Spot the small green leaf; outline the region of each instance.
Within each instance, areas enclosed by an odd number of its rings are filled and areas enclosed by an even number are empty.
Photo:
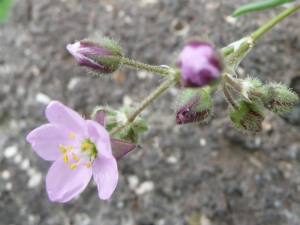
[[[264,1],[260,1],[247,4],[235,10],[232,15],[234,17],[236,17],[249,12],[261,10],[271,8],[276,7],[285,3],[292,2],[296,0],[262,0]]]
[[[0,22],[4,21],[7,17],[9,13],[11,7],[13,3],[13,0],[0,0]]]
[[[147,124],[144,122],[146,121],[140,120],[138,121],[137,122],[133,124],[132,129],[135,131],[133,132],[140,133],[144,132],[148,130]]]

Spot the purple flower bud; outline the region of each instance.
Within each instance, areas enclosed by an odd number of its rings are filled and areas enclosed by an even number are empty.
[[[229,110],[229,115],[231,120],[232,120],[234,127],[241,131],[254,133],[262,131],[262,123],[265,118],[265,116],[262,109],[260,105],[258,105],[244,101],[241,101],[237,103],[237,107],[236,108],[230,107]]]
[[[123,56],[119,46],[113,41],[108,38],[103,37],[96,40],[87,40],[79,41],[73,44],[68,44],[66,48],[75,58],[79,66],[84,66],[89,68],[96,72],[105,73],[103,74],[111,73],[117,70],[122,64],[122,58]]]
[[[180,68],[181,72],[181,82],[184,87],[200,87],[211,84],[215,81],[219,80],[221,78],[221,74],[223,67],[222,59],[219,53],[209,44],[204,42],[196,41],[192,41],[187,43],[180,54],[179,59],[177,63]]]
[[[191,88],[185,88],[179,95],[175,103],[176,119],[176,123],[179,124],[193,123],[198,122],[202,122],[207,121],[210,117],[212,113],[212,104],[213,104],[210,96],[210,92],[209,88],[197,88],[199,89]]]

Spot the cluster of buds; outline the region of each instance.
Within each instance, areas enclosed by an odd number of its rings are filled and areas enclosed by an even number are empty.
[[[226,63],[224,63],[221,55],[212,45],[206,42],[197,40],[192,40],[186,44],[179,55],[177,63],[181,76],[181,84],[184,88],[180,92],[175,104],[176,118],[176,124],[182,124],[207,121],[212,116],[212,101],[210,95],[211,89],[222,81],[223,91],[229,103],[229,114],[234,126],[241,131],[258,132],[262,130],[262,122],[265,117],[263,111],[263,107],[277,114],[283,114],[292,109],[294,105],[298,100],[298,96],[286,86],[276,83],[272,83],[265,85],[255,78],[249,77],[245,79],[239,79],[235,78],[228,73],[229,67],[224,69]],[[79,66],[84,66],[97,73],[104,74],[112,73],[121,67],[125,61],[121,48],[115,41],[105,37],[84,39],[66,47],[75,58]],[[128,127],[127,125],[117,134],[117,138],[123,140],[133,143],[137,143],[138,139],[138,133],[143,132],[147,129],[146,125],[139,116]],[[107,108],[99,108],[106,111],[105,123],[108,131],[113,130],[119,123],[126,123],[126,115],[130,114],[133,109],[127,108],[122,108],[118,111]],[[232,98],[230,92],[232,89],[236,91],[239,97],[235,99]]]
[[[249,77],[243,80],[234,78],[228,74],[225,74],[223,79],[227,81],[226,85],[231,88],[235,90],[245,100],[238,100],[237,102],[229,101],[230,105],[229,110],[230,117],[233,123],[234,127],[242,131],[255,133],[256,132],[260,132],[262,129],[262,122],[265,117],[264,112],[264,108],[276,114],[282,115],[290,111],[298,100],[298,96],[291,90],[286,86],[279,83],[274,83],[264,84],[256,78]]]
[[[222,82],[224,94],[228,101],[229,105],[229,115],[234,127],[241,131],[254,133],[262,131],[262,123],[265,117],[264,112],[265,108],[276,114],[283,114],[291,110],[298,100],[298,96],[286,86],[278,83],[272,83],[264,85],[261,81],[255,78],[251,77],[244,79],[236,79],[227,72],[231,71],[229,67],[222,73],[224,68],[221,56],[210,44],[198,41],[192,41],[187,43],[180,54],[177,64],[180,69],[181,75],[181,83],[184,88],[179,94],[175,104],[176,118],[176,123],[181,124],[206,121],[212,116],[212,102],[210,95],[211,87]],[[234,100],[231,94],[231,90],[235,90],[238,97]]]

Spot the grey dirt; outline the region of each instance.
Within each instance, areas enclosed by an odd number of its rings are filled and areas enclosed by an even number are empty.
[[[161,78],[157,75],[125,68],[109,77],[97,77],[76,66],[75,61],[65,48],[67,44],[98,33],[118,40],[126,56],[146,63],[160,65],[173,65],[182,46],[190,38],[197,36],[211,41],[217,47],[222,47],[249,34],[281,11],[282,7],[244,15],[236,19],[229,17],[235,8],[249,1],[243,0],[88,0],[16,0],[8,20],[0,25],[0,225],[300,225],[300,104],[289,114],[283,117],[266,112],[263,132],[255,135],[239,133],[232,128],[227,115],[227,105],[220,91],[214,93],[214,115],[208,123],[176,126],[171,102],[176,96],[179,86],[170,89],[156,100],[142,115],[149,125],[149,131],[142,135],[139,145],[134,151],[118,160],[119,176],[118,187],[109,201],[99,201],[95,184],[91,182],[86,190],[77,198],[65,204],[49,202],[45,188],[45,176],[51,164],[38,157],[25,140],[27,134],[33,129],[47,122],[43,112],[51,99],[60,101],[88,118],[95,105],[108,105],[117,108],[125,104],[134,106],[159,84]],[[300,95],[300,12],[296,12],[262,37],[237,70],[240,77],[257,76],[264,82],[278,81],[290,85]]]

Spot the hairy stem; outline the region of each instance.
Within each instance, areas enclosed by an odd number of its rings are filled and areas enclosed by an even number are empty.
[[[173,69],[171,68],[162,68],[164,67],[150,65],[135,61],[127,58],[123,58],[123,65],[127,66],[141,70],[143,70],[160,74],[166,76],[171,76],[173,72]]]
[[[156,90],[155,90],[137,106],[134,111],[127,115],[127,121],[124,123],[120,124],[116,127],[110,132],[110,135],[113,136],[119,132],[121,130],[127,126],[134,121],[134,120],[141,112],[143,110],[151,103],[161,94],[170,87],[178,82],[180,77],[180,73],[181,72],[177,71],[173,74],[173,76],[168,78],[159,86],[158,86]]]
[[[287,17],[291,14],[296,11],[300,8],[300,3],[299,1],[292,6],[283,11],[268,22],[257,30],[251,34],[249,35],[255,40],[256,40],[262,36],[264,34],[270,29],[282,20]]]

